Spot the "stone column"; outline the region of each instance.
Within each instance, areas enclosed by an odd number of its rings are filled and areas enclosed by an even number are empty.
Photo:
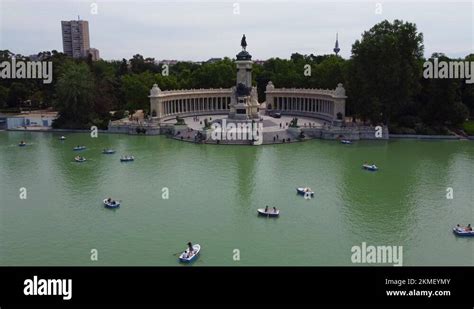
[[[274,96],[273,92],[275,88],[272,82],[270,81],[269,81],[266,86],[265,93],[265,101],[267,106],[266,107],[268,111],[268,105],[271,104],[273,110],[276,109],[276,104],[274,104]]]
[[[150,91],[150,95],[148,96],[150,100],[150,112],[153,118],[156,118],[156,120],[161,121],[161,120],[163,116],[163,109],[160,94],[161,96],[161,90],[156,83],[155,83]],[[154,114],[157,115],[153,117]]]

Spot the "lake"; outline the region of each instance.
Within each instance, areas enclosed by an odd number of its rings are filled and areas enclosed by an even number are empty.
[[[262,146],[200,145],[169,139],[163,136],[136,136],[100,134],[98,138],[91,138],[89,134],[75,133],[66,134],[67,140],[59,141],[60,133],[0,132],[0,265],[63,266],[92,265],[169,266],[178,265],[176,253],[185,249],[188,241],[202,245],[202,252],[194,266],[353,266],[351,247],[362,245],[403,246],[403,265],[474,265],[474,238],[458,238],[451,231],[456,224],[474,224],[474,143],[469,141],[426,141],[414,140],[360,141],[348,146],[332,141],[314,140],[301,143]],[[280,208],[280,218],[257,217],[257,209],[267,206]],[[106,209],[101,202],[106,196],[123,201],[120,209]],[[296,194],[297,186],[310,186],[315,193],[314,199],[306,199]],[[79,153],[88,159],[83,163],[74,162],[75,145],[86,145],[87,149]],[[381,168],[376,172],[365,171],[360,166],[367,161]],[[122,154],[135,155],[135,162],[122,163],[118,160]],[[114,148],[118,153],[107,156],[101,153],[104,148]],[[97,250],[97,261],[91,261],[91,250]],[[453,188],[453,199],[447,199],[448,188]],[[23,139],[29,144],[21,148],[16,144]]]

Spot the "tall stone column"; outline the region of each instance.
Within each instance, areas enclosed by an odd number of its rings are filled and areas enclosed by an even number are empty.
[[[272,106],[272,110],[276,110],[277,108],[276,104],[274,102],[274,96],[272,92],[275,88],[272,82],[270,81],[269,81],[266,86],[265,94],[266,108],[268,112],[268,106],[270,105]]]
[[[150,91],[149,99],[150,97],[150,112],[153,118],[154,118],[159,121],[163,118],[163,110],[162,103],[160,98],[161,90],[156,83],[155,83]]]
[[[342,114],[342,120],[344,120],[345,114],[345,102],[347,97],[342,83],[339,83],[336,89],[335,90],[334,101],[334,105],[333,120],[337,120],[337,114],[340,113]]]

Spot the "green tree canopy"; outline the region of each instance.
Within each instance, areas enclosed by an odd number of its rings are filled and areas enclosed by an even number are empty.
[[[59,117],[55,122],[56,127],[84,128],[90,125],[90,121],[93,110],[94,88],[94,84],[93,77],[88,66],[84,63],[71,63],[64,69],[64,73],[59,78],[56,87],[57,98],[55,102],[55,107],[59,112]]]
[[[419,78],[421,74],[421,62],[423,55],[423,35],[417,32],[416,24],[396,20],[392,23],[386,20],[377,24],[368,31],[364,32],[361,40],[357,40],[352,47],[352,62],[349,75],[349,90],[352,97],[351,101],[357,114],[363,118],[369,119],[373,122],[383,121],[387,122],[397,117],[405,105],[413,104],[413,97],[419,89]]]

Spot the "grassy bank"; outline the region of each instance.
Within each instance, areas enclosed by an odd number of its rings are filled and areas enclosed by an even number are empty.
[[[463,128],[466,133],[470,136],[474,136],[474,120],[470,120],[463,123]]]

